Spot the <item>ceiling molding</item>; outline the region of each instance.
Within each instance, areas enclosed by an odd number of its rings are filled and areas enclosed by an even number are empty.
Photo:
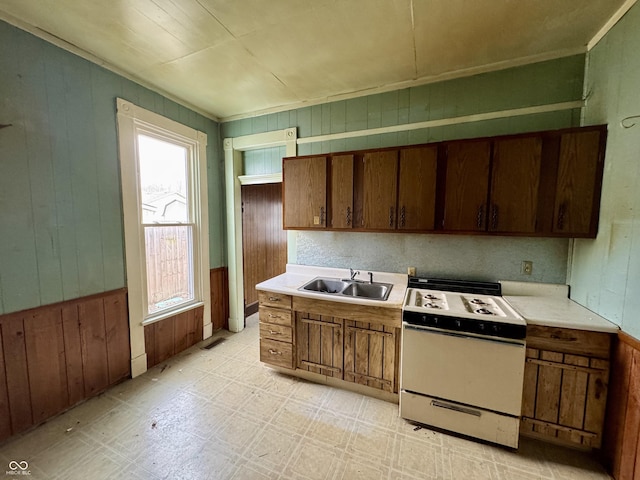
[[[1,10],[0,11],[0,20],[4,21],[9,24],[19,29],[27,32],[43,40],[112,72],[156,93],[189,109],[213,121],[220,123],[220,119],[208,112],[204,111],[200,108],[172,95],[172,94],[161,89],[111,64],[83,49],[37,27],[24,22]]]
[[[587,51],[592,50],[599,42],[617,23],[637,2],[637,0],[627,0],[619,9],[605,24],[587,44]]]

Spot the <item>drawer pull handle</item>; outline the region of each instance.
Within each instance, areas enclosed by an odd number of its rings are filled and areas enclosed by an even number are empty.
[[[269,318],[281,318],[281,316],[279,315],[269,314],[269,316],[268,314]]]
[[[283,355],[281,354],[283,353],[276,350],[270,349],[268,350],[271,355]]]
[[[280,298],[276,297],[268,297],[269,301],[280,301]]]
[[[276,331],[270,330],[269,329],[269,334],[274,335],[280,335],[281,333]]]
[[[481,416],[481,412],[476,410],[446,403],[435,400],[431,400],[431,405],[435,407],[442,408],[462,413],[479,417]]]

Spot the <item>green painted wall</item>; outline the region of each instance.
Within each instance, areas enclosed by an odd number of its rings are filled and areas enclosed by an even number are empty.
[[[621,120],[628,116],[640,115],[640,5],[636,4],[621,20],[589,53],[585,90],[589,95],[585,111],[584,124],[608,123],[608,136],[598,237],[594,240],[578,240],[575,244],[571,277],[573,299],[619,325],[627,332],[635,337],[640,338],[640,201],[640,119],[636,120],[636,126],[628,129],[621,127]]]
[[[223,123],[221,127],[222,138],[239,136],[293,127],[297,127],[299,138],[406,124],[452,117],[578,100],[582,99],[585,55],[569,57],[443,82]],[[563,239],[426,235],[365,234],[312,232],[296,232],[297,263],[401,272],[406,272],[407,266],[417,266],[420,274],[447,275],[459,277],[565,283],[569,240]],[[580,122],[580,109],[433,128],[298,145],[300,155],[431,142],[452,139],[515,133],[578,126]],[[247,152],[244,158],[244,173],[249,174],[280,172],[283,149],[267,149]],[[533,276],[520,275],[521,260],[533,260]]]
[[[223,171],[220,149],[218,124],[145,88],[0,21],[0,124],[14,125],[0,130],[0,314],[16,311],[111,290],[125,286],[123,235],[116,118],[116,97],[121,97],[145,108],[207,133],[209,146],[207,150],[211,241],[211,267],[225,265]]]

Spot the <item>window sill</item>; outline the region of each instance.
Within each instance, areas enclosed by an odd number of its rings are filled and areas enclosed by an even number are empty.
[[[155,315],[148,317],[141,322],[142,326],[146,326],[160,321],[180,314],[199,307],[204,306],[204,301],[197,301],[195,302],[189,303],[174,309],[167,311],[161,312]]]

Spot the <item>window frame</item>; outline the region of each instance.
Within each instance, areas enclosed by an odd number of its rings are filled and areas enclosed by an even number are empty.
[[[129,314],[131,342],[132,376],[136,376],[146,371],[146,356],[144,340],[144,326],[166,319],[198,307],[204,307],[203,338],[207,338],[211,325],[210,314],[209,237],[206,152],[207,138],[206,134],[135,105],[118,97],[117,102],[117,114],[121,177]],[[188,172],[190,187],[187,192],[192,209],[188,223],[181,224],[187,226],[193,224],[193,238],[194,300],[152,314],[148,314],[145,243],[145,224],[143,219],[138,159],[138,133],[187,147],[189,151]],[[152,226],[170,226],[174,223],[159,223]]]

